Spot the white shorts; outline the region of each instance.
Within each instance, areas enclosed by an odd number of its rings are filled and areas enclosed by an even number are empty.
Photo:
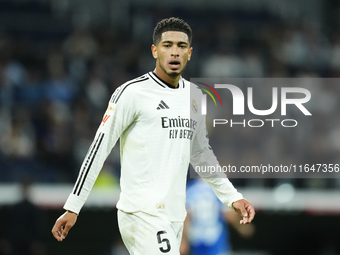
[[[131,255],[179,255],[179,249],[181,241],[183,228],[183,222],[171,222],[164,216],[157,217],[142,212],[132,213],[128,213],[118,210],[118,224],[122,239],[126,247]]]

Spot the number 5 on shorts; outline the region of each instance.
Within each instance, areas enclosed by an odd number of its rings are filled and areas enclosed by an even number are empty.
[[[169,239],[165,238],[162,239],[161,236],[162,234],[166,234],[168,232],[164,231],[159,231],[157,234],[157,239],[159,244],[163,243],[164,241],[166,244],[166,249],[165,249],[162,247],[159,248],[161,252],[165,253],[170,251],[171,249],[170,243]]]

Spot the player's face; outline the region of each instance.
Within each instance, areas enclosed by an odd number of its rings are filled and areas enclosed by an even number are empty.
[[[156,68],[160,68],[166,75],[174,77],[181,75],[181,74],[187,63],[190,60],[192,51],[187,34],[183,32],[173,31],[168,31],[163,33],[160,41],[157,46],[153,45],[152,49],[153,57],[157,60],[156,64]]]

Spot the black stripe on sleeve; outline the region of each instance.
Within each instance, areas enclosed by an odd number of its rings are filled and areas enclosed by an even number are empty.
[[[150,79],[148,77],[144,77],[144,78],[130,82],[131,83],[126,84],[126,86],[118,93],[116,98],[114,102],[116,104],[118,101],[120,97],[124,91],[129,85],[140,82]]]
[[[113,104],[114,102],[114,101],[117,97],[119,93],[122,89],[122,87],[124,84],[122,86],[118,87],[112,96],[110,100]],[[149,78],[145,75],[144,75],[142,76],[141,76],[137,78],[130,82],[131,83],[126,84],[126,86],[131,84],[142,80],[147,80],[144,78]]]
[[[73,194],[76,194],[78,188],[83,177],[84,173],[85,172],[89,162],[90,161],[94,150],[99,140],[99,137],[101,136],[98,136],[91,150],[89,151],[88,156],[86,160],[86,162],[80,175],[77,181],[74,189]]]
[[[84,185],[86,178],[89,173],[91,167],[94,159],[95,159],[97,153],[101,143],[102,143],[104,137],[104,133],[100,133],[98,137],[96,146],[93,146],[93,149],[91,150],[95,149],[89,165],[88,166],[82,182],[78,190],[77,196],[79,196],[80,193]],[[99,142],[98,140],[99,138]]]
[[[99,142],[95,150],[92,158],[86,172],[81,185],[77,194],[78,197],[82,189],[88,174],[94,160],[94,158],[95,158],[102,141],[104,136],[104,133],[102,133],[99,135],[100,139]]]
[[[112,96],[110,101],[113,103],[116,98],[118,94],[121,90],[123,88],[119,87],[118,87]]]

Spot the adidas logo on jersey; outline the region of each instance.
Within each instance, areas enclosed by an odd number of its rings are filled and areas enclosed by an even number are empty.
[[[158,107],[157,106],[157,110],[165,109],[169,109],[169,106],[162,100],[161,100]]]

